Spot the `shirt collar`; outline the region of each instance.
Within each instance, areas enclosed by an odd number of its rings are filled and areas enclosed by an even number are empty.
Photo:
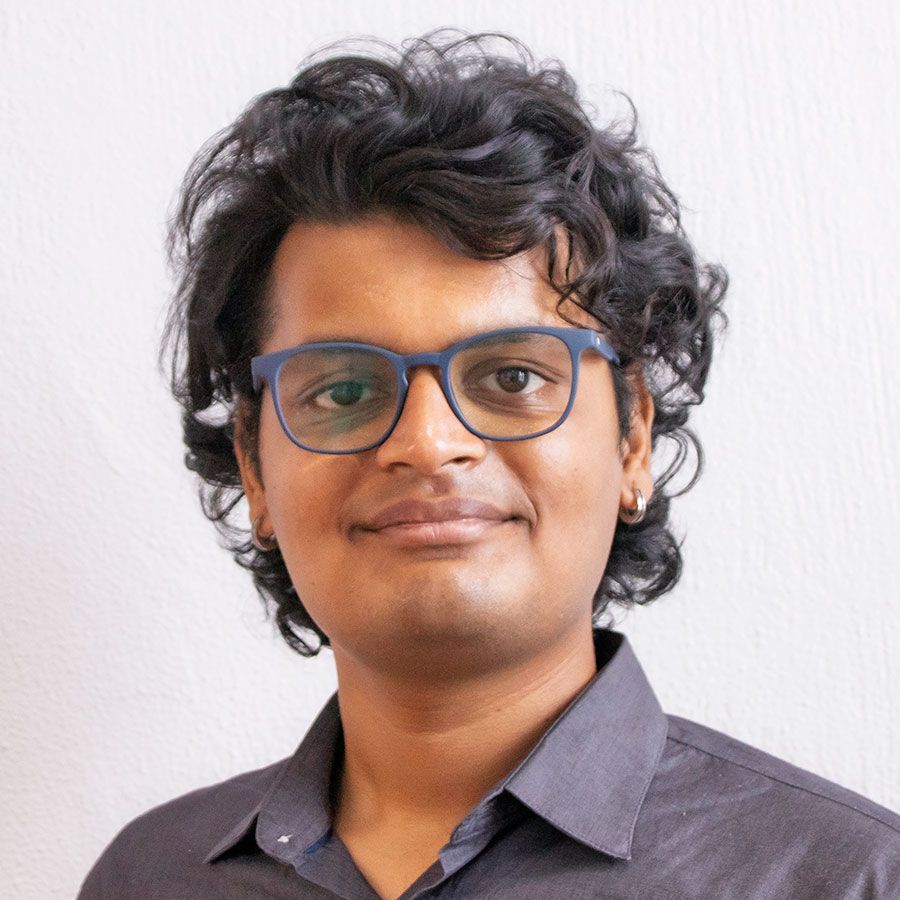
[[[538,743],[506,780],[504,788],[561,831],[598,851],[623,859],[630,859],[634,825],[666,745],[668,722],[628,640],[623,634],[607,629],[594,629],[594,643],[599,671],[548,729]]]
[[[524,759],[482,799],[479,808],[506,791],[558,829],[591,848],[620,859],[630,859],[632,839],[637,816],[664,749],[668,722],[625,635],[609,629],[595,628],[593,634],[598,671],[558,717]],[[336,691],[322,709],[293,756],[285,760],[268,791],[212,849],[203,862],[212,862],[246,836],[255,823],[257,844],[268,854],[291,864],[330,837],[332,768],[344,745]]]
[[[202,862],[209,864],[237,844],[255,824],[258,847],[278,858],[290,863],[299,853],[312,851],[317,843],[327,835],[331,827],[330,788],[334,761],[342,751],[343,737],[339,715],[338,694],[336,690],[330,697],[310,727],[293,756],[283,761],[270,788],[206,856]]]

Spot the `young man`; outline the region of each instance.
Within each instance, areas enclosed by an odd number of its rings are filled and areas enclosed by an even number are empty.
[[[563,71],[486,53],[477,39],[417,42],[397,61],[345,56],[310,64],[286,88],[263,96],[193,165],[172,240],[186,236],[179,293],[168,333],[185,339],[189,357],[172,384],[184,408],[188,462],[209,484],[208,505],[296,651],[308,656],[327,645],[334,653],[338,687],[292,757],[163,804],[126,825],[89,872],[81,898],[165,897],[826,898],[900,897],[900,817],[848,790],[696,723],[663,713],[625,636],[596,623],[609,604],[648,603],[675,585],[682,569],[663,478],[654,485],[650,455],[661,436],[682,437],[688,405],[702,395],[727,276],[719,267],[700,265],[678,223],[676,201],[628,133],[598,129],[587,120]],[[224,523],[241,494],[247,498],[252,535]],[[218,402],[230,412],[224,425],[199,414]]]

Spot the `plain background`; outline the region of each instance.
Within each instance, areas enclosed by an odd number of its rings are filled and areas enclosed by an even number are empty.
[[[3,349],[3,578],[0,865],[10,898],[71,898],[95,858],[125,823],[158,802],[290,755],[336,684],[330,652],[308,662],[290,653],[264,619],[250,579],[219,546],[197,503],[193,476],[184,469],[177,408],[154,361],[170,285],[161,248],[165,225],[181,176],[201,142],[232,120],[255,94],[286,83],[306,54],[338,38],[373,35],[395,42],[441,25],[512,31],[540,56],[563,59],[602,121],[626,111],[611,89],[628,92],[638,108],[640,132],[685,208],[685,224],[700,254],[729,268],[731,327],[713,367],[705,402],[691,417],[708,457],[699,485],[673,505],[676,531],[685,538],[685,574],[677,589],[646,609],[618,615],[665,709],[705,723],[864,794],[889,808],[900,809],[900,660],[898,570],[900,405],[896,348],[900,333],[897,209],[898,8],[894,2],[597,2],[447,2],[437,9],[421,3],[289,2],[7,3],[0,8]]]

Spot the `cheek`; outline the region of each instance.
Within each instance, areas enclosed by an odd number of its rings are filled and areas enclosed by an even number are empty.
[[[597,453],[593,447],[579,447],[576,454],[569,448],[543,454],[543,475],[536,484],[536,489],[547,527],[570,542],[575,534],[586,540],[608,530],[609,521],[614,520],[617,513],[620,490],[621,469],[614,456],[608,453]]]
[[[537,440],[528,477],[537,514],[538,532],[541,537],[542,553],[547,555],[546,563],[557,568],[565,559],[565,565],[586,572],[588,582],[602,575],[616,526],[621,490],[622,468],[615,439],[615,420],[612,414],[604,416],[594,409],[593,415],[578,415],[555,432]]]
[[[294,544],[307,545],[314,541],[317,533],[324,537],[326,533],[337,530],[336,510],[341,508],[339,482],[330,474],[323,473],[323,465],[317,460],[307,460],[303,450],[293,447],[293,451],[271,460],[270,479],[267,483],[266,502],[273,521],[273,526]]]
[[[327,470],[332,459],[324,455],[312,453],[297,446],[284,434],[273,408],[269,405],[263,408],[260,424],[260,453],[266,505],[279,541],[288,553],[292,547],[308,545],[314,534],[323,529],[326,518],[338,507],[334,493],[337,483]]]
[[[336,511],[340,509],[344,493],[332,473],[326,473],[319,459],[309,460],[301,449],[292,445],[292,452],[271,460],[271,480],[267,487],[266,501],[284,562],[297,593],[307,611],[320,628],[330,635],[334,629],[333,612],[327,598],[340,595],[346,588],[348,563]]]

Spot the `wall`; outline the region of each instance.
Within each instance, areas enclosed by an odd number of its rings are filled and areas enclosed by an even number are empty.
[[[13,0],[0,8],[2,254],[4,467],[2,680],[0,865],[11,898],[71,898],[91,863],[123,824],[153,804],[290,754],[336,683],[329,653],[311,662],[292,656],[266,624],[247,575],[229,560],[200,511],[182,456],[177,409],[154,362],[169,286],[161,249],[165,223],[180,178],[193,152],[257,93],[287,81],[306,52],[341,36],[373,34],[395,41],[441,24],[513,31],[540,55],[564,59],[599,112],[622,112],[610,89],[625,89],[639,108],[641,133],[685,207],[685,225],[704,257],[723,262],[731,272],[730,328],[694,422],[708,457],[699,486],[674,505],[687,566],[678,590],[647,609],[619,616],[666,710],[693,718],[900,809],[897,534],[900,524],[897,249],[898,6],[885,0],[810,3],[572,2],[565,4],[448,2],[444,4],[324,2],[29,3]]]

